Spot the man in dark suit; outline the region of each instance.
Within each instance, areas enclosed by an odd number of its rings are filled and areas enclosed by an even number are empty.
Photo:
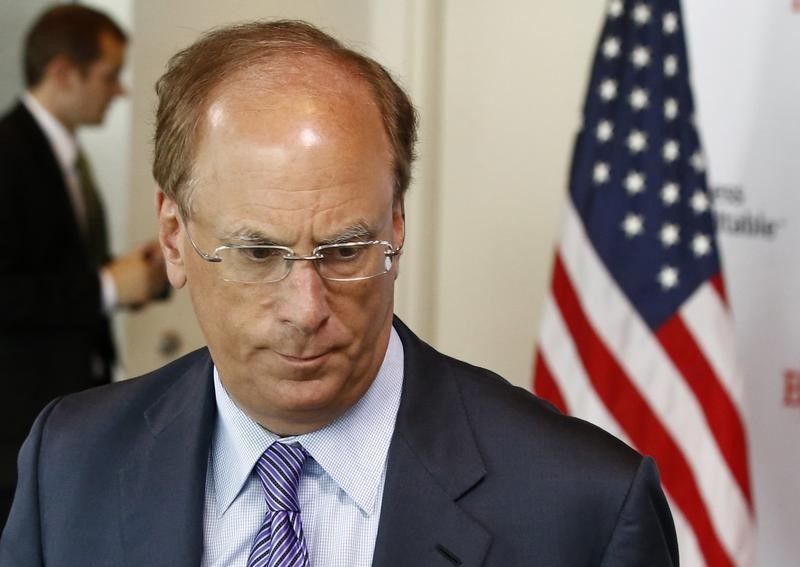
[[[405,232],[403,200],[409,181],[416,131],[415,113],[406,95],[379,64],[349,50],[315,28],[299,22],[271,22],[217,29],[174,57],[158,85],[154,173],[159,185],[160,239],[172,285],[187,288],[209,346],[147,376],[56,400],[41,413],[20,455],[21,478],[10,520],[0,542],[0,566],[44,565],[338,565],[359,566],[464,565],[665,566],[678,564],[674,527],[653,463],[591,424],[558,414],[552,407],[490,372],[438,354],[393,316],[393,293]]]
[[[110,255],[103,208],[74,132],[81,126],[101,123],[110,102],[123,91],[119,81],[126,39],[121,29],[104,14],[79,6],[62,6],[46,11],[31,28],[25,43],[25,69],[27,90],[19,102],[0,120],[0,238],[5,245],[0,264],[0,369],[3,391],[0,404],[3,425],[0,429],[0,524],[4,522],[13,497],[17,453],[37,414],[53,397],[110,382],[114,352],[107,313],[114,307],[145,303],[165,282],[160,251],[151,243],[115,260]]]

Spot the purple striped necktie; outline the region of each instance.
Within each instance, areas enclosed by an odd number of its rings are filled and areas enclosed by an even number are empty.
[[[309,567],[310,563],[302,526],[297,491],[304,463],[308,455],[305,449],[299,444],[290,445],[274,442],[261,456],[255,466],[255,470],[262,484],[267,505],[267,510],[261,527],[254,540],[246,567]]]

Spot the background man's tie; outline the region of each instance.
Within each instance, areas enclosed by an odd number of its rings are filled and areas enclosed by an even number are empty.
[[[262,484],[268,509],[261,527],[255,538],[248,560],[247,567],[309,567],[308,551],[303,533],[297,494],[297,490],[304,462],[308,455],[300,444],[287,445],[275,441],[264,453],[256,464],[255,470]]]
[[[108,236],[102,202],[98,193],[91,168],[83,152],[79,151],[75,164],[75,168],[79,179],[83,207],[85,234],[86,245],[91,259],[92,266],[96,268],[106,264],[110,259]]]

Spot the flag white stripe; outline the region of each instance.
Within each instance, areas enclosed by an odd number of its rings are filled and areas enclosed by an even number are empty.
[[[674,521],[676,533],[679,543],[679,557],[681,567],[705,567],[706,563],[698,544],[697,539],[691,527],[680,510],[674,502],[668,496],[668,500]]]
[[[743,382],[736,363],[734,328],[729,310],[712,285],[706,281],[680,309],[682,319],[690,331],[733,402],[742,417],[743,400]]]
[[[571,413],[604,429],[632,446],[624,431],[606,408],[588,378],[574,346],[573,339],[566,328],[553,298],[549,296],[544,304],[540,342],[541,351]]]
[[[710,431],[699,403],[649,329],[633,309],[605,268],[586,237],[582,224],[570,202],[567,211],[561,249],[565,269],[576,290],[588,320],[666,429],[688,462],[721,543],[731,557],[737,557],[739,553],[748,549],[754,532],[746,501],[721,454],[714,438]]]

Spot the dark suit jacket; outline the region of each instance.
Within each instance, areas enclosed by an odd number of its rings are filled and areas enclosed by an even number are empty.
[[[399,413],[388,456],[388,468],[373,564],[380,567],[443,566],[677,566],[677,548],[671,516],[660,488],[654,464],[603,431],[583,421],[558,414],[549,405],[491,373],[441,355],[415,337],[401,322],[394,322],[405,348],[405,375]],[[11,517],[0,542],[1,567],[58,566],[198,566],[202,553],[205,474],[215,414],[211,361],[205,348],[143,378],[69,396],[48,406],[37,421],[20,457],[21,479]]]
[[[55,397],[109,381],[113,350],[108,321],[102,312],[97,265],[107,261],[108,251],[104,250],[103,258],[90,258],[76,219],[59,165],[44,134],[25,107],[19,104],[0,119],[0,281],[0,381],[3,393],[0,397],[0,487],[13,486],[17,453],[37,414]],[[93,369],[94,358],[102,362],[99,369]]]

